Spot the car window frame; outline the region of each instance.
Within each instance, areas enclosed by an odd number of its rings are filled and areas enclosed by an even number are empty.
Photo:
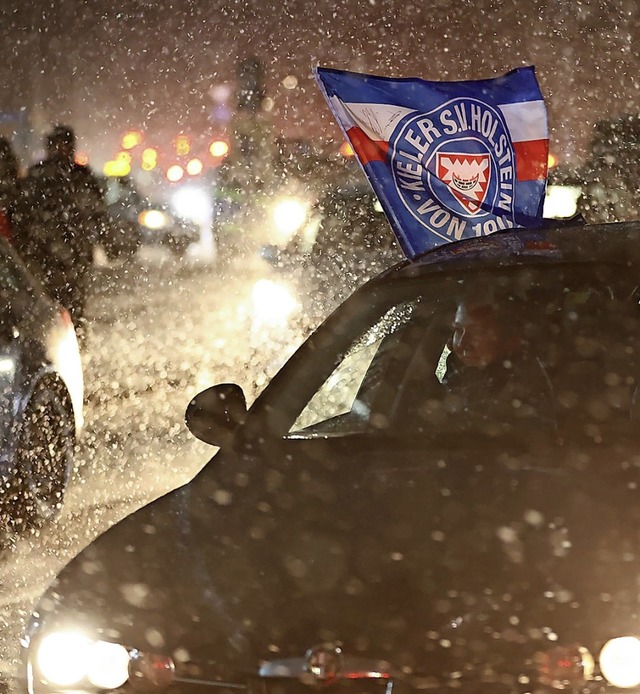
[[[342,303],[307,339],[273,378],[251,407],[240,438],[244,441],[251,441],[267,435],[271,438],[286,439],[286,433],[295,420],[291,415],[277,416],[272,403],[277,402],[280,410],[284,404],[286,414],[303,409],[294,403],[306,402],[342,361],[355,340],[369,328],[375,320],[399,302],[404,295],[407,300],[418,295],[414,288],[423,287],[425,278],[421,276],[398,279],[392,278],[377,279],[374,284],[366,285]],[[291,385],[295,380],[301,364],[305,365],[306,379],[293,389]],[[286,419],[290,419],[288,427],[281,423]],[[295,401],[291,398],[295,390]]]
[[[463,278],[481,271],[489,274],[515,272],[527,267],[538,268],[545,266],[559,270],[585,268],[601,262],[593,258],[572,258],[528,257],[525,262],[520,258],[496,259],[491,262],[433,266],[428,268],[408,267],[401,276],[389,273],[373,280],[358,290],[319,326],[276,375],[250,408],[245,424],[238,433],[238,442],[252,446],[259,440],[294,441],[287,434],[295,419],[292,413],[300,412],[299,403],[307,401],[342,360],[355,339],[371,326],[376,316],[380,316],[403,298],[408,299],[422,296],[425,308],[429,305],[430,285],[446,283],[455,277]],[[639,263],[615,258],[602,261],[601,265],[618,266],[628,272],[633,268],[640,272]],[[393,432],[372,432],[356,435],[393,438]],[[301,367],[305,378],[300,379]]]

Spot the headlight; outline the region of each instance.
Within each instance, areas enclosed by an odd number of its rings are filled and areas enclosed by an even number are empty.
[[[306,220],[308,208],[304,202],[294,198],[283,198],[274,205],[272,212],[275,229],[277,233],[277,242],[281,244],[286,244],[302,226]]]
[[[548,185],[544,201],[543,214],[544,218],[562,219],[566,219],[570,218],[576,214],[578,201],[582,193],[582,189],[578,186],[560,185]]]
[[[100,641],[96,641],[89,652],[87,672],[87,678],[93,685],[102,689],[115,689],[123,685],[129,677],[129,665],[130,659],[128,650],[121,645]]]
[[[253,318],[257,323],[272,326],[285,325],[290,316],[299,306],[289,288],[282,284],[266,279],[261,279],[254,284],[251,296],[253,311]]]
[[[197,224],[204,224],[211,220],[213,209],[213,203],[211,195],[207,190],[189,186],[185,186],[175,191],[171,198],[171,207],[179,217]]]
[[[168,215],[160,210],[150,209],[144,211],[139,214],[138,219],[139,223],[149,229],[154,230],[165,228],[170,222]]]
[[[39,678],[54,686],[63,687],[71,687],[85,680],[98,689],[115,689],[121,687],[129,678],[130,653],[124,646],[99,640],[94,640],[79,632],[53,632],[42,639],[37,647],[35,658],[35,664]]]
[[[73,407],[76,429],[76,435],[79,435],[83,425],[83,401],[84,391],[82,365],[77,338],[70,316],[66,310],[62,310],[62,325],[51,333],[48,345],[48,352],[51,359],[62,378],[69,392]]]
[[[613,686],[623,688],[632,688],[640,685],[640,639],[633,637],[619,637],[608,641],[601,650],[599,658],[600,669],[603,675]]]
[[[44,638],[39,645],[36,657],[37,666],[42,677],[53,684],[61,686],[68,686],[79,683],[86,676],[86,661],[87,653],[91,645],[91,641],[80,633],[52,633]]]

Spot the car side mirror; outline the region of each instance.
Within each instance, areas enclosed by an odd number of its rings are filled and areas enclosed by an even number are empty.
[[[235,430],[244,422],[247,411],[247,406],[245,397],[241,387],[232,383],[224,383],[206,389],[193,398],[186,409],[185,418],[186,425],[192,434],[200,440],[211,445],[220,446],[229,442]]]

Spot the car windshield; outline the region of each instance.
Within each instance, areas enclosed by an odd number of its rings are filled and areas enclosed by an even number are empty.
[[[637,344],[640,333],[640,314],[637,273],[618,266],[551,265],[502,270],[481,270],[407,283],[378,293],[377,304],[365,310],[360,302],[342,316],[340,325],[329,324],[328,330],[343,337],[333,341],[335,351],[317,349],[326,337],[322,330],[305,350],[307,357],[290,370],[286,404],[271,403],[274,410],[286,409],[289,419],[278,423],[290,438],[336,437],[363,434],[448,436],[463,432],[495,437],[528,432],[562,438],[582,436],[597,442],[610,435],[633,432],[640,414]],[[301,395],[293,403],[291,392]]]

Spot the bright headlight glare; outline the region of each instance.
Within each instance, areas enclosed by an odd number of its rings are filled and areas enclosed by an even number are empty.
[[[545,218],[566,219],[574,216],[577,212],[578,202],[583,190],[578,186],[571,186],[549,185],[546,191],[543,210],[543,215]]]
[[[306,220],[307,212],[307,205],[299,200],[292,198],[285,198],[276,203],[273,209],[273,219],[280,242],[285,243],[290,240],[293,236],[302,226]]]
[[[640,685],[640,639],[633,637],[619,637],[606,642],[600,653],[599,662],[601,671],[604,676],[613,686],[621,688],[632,688]]]
[[[70,686],[78,683],[86,676],[87,658],[92,642],[89,638],[79,632],[54,632],[43,639],[38,647],[36,660],[39,671],[43,678],[52,684],[59,686]]]
[[[174,193],[171,199],[171,205],[176,214],[184,219],[192,221],[196,223],[202,223],[211,218],[212,210],[212,201],[210,195],[203,189],[188,186],[179,189]]]
[[[168,225],[169,221],[168,215],[160,210],[152,209],[142,211],[138,218],[139,223],[152,230],[162,229]]]
[[[285,324],[289,317],[298,307],[298,303],[288,288],[281,284],[265,279],[260,279],[254,285],[252,291],[252,298],[254,317],[257,321],[271,325]]]
[[[67,687],[75,685],[86,679],[97,688],[106,690],[119,688],[127,681],[130,656],[126,648],[120,645],[101,641],[95,641],[78,632],[55,632],[48,635],[41,641],[37,651],[36,662],[39,673],[42,679],[55,686]]]
[[[49,341],[49,353],[69,391],[73,406],[78,434],[83,424],[83,395],[84,391],[82,365],[77,338],[69,317],[68,324],[51,333]]]
[[[90,649],[87,665],[87,679],[95,686],[101,689],[115,689],[120,687],[128,680],[129,654],[126,648],[120,645],[101,641],[94,643]]]

